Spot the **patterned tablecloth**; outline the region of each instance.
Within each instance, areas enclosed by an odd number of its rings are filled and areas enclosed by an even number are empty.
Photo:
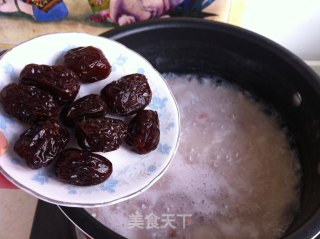
[[[145,20],[152,18],[165,17],[177,17],[182,16],[206,18],[207,19],[226,22],[232,21],[236,23],[236,15],[240,14],[242,0],[235,1],[231,4],[231,0],[131,0],[63,0],[45,0],[41,1],[31,0],[0,0],[0,49],[7,49],[19,43],[43,34],[61,32],[86,32],[94,35],[98,35],[120,25],[129,24],[133,22]],[[232,10],[235,13],[232,18],[229,17]]]

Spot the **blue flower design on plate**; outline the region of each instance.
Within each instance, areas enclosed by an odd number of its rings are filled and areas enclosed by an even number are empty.
[[[138,68],[137,71],[137,73],[142,74],[146,73],[144,72],[146,71],[142,68]]]
[[[11,160],[11,162],[15,165],[20,165],[21,162],[20,162],[19,158],[15,157],[14,156]]]
[[[154,96],[152,99],[152,101],[150,105],[149,106],[151,109],[156,110],[160,110],[166,107],[166,102],[167,104],[168,98],[166,97],[162,98]]]
[[[168,123],[165,129],[167,131],[168,131],[173,128],[175,127],[175,123],[173,122],[169,122],[171,123]]]
[[[156,166],[154,165],[149,165],[151,166],[148,166],[147,170],[149,170],[147,171],[151,173],[155,171],[156,171]]]
[[[75,187],[69,186],[67,188],[69,194],[77,194],[77,189],[76,191]]]
[[[7,126],[7,123],[9,123],[9,124],[13,122],[12,120],[7,117],[6,117],[2,115],[0,115],[0,129],[5,130]]]
[[[127,60],[127,57],[122,55],[118,56],[118,58],[116,59],[116,63],[114,63],[120,66],[124,65]]]
[[[169,155],[172,148],[172,147],[166,144],[162,144],[160,142],[157,148],[157,150],[163,154],[165,154]]]
[[[126,62],[128,57],[121,55],[119,55],[114,63],[112,64],[111,69],[113,72],[117,70],[117,65],[119,66],[123,66]]]
[[[6,63],[8,64],[4,67],[4,72],[9,75],[10,75],[10,78],[14,79],[16,78],[16,74],[15,69],[10,63]]]
[[[36,181],[38,184],[43,185],[48,183],[48,177],[45,172],[41,171],[40,170],[37,174],[32,177],[32,180]]]
[[[114,193],[115,191],[116,186],[118,185],[119,181],[114,179],[109,179],[107,180],[103,183],[100,185],[100,187],[102,191],[106,191],[110,193]]]

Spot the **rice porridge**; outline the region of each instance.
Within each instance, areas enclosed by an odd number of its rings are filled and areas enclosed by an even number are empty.
[[[245,239],[256,238],[262,239],[279,238],[285,231],[293,220],[294,214],[299,207],[300,183],[300,165],[295,151],[290,147],[287,134],[280,126],[280,120],[276,114],[268,115],[265,112],[266,107],[258,103],[235,87],[222,83],[217,84],[213,79],[191,75],[183,75],[165,74],[164,76],[171,87],[178,103],[181,116],[181,141],[175,157],[165,175],[145,192],[134,198],[111,206],[86,209],[107,227],[130,239],[165,238],[183,238],[187,239],[212,238],[241,238]]]

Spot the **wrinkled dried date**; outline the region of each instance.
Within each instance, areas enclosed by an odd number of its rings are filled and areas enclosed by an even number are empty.
[[[4,109],[7,114],[18,119],[23,122],[30,123],[30,124],[39,122],[44,121],[50,118],[58,116],[59,111],[58,105],[54,99],[52,95],[33,86],[20,86],[14,83],[11,83],[2,89],[1,94],[1,100]]]
[[[17,141],[14,146],[14,150],[20,157],[24,159],[29,167],[33,169],[37,169],[46,166],[52,162],[59,154],[63,149],[67,143],[69,139],[69,133],[63,128],[59,124],[56,120],[49,120],[45,122],[33,126],[24,132]]]
[[[94,152],[107,152],[112,151],[118,149],[126,135],[127,131],[127,127],[126,123],[121,120],[103,117],[98,118],[94,118],[85,120],[78,123],[76,125],[75,133],[80,147],[86,150]]]
[[[106,158],[100,155],[81,150],[79,149],[71,148],[63,151],[60,155],[57,161],[56,166],[56,177],[63,182],[79,186],[86,186],[95,185],[101,183],[111,176],[112,170],[112,163]]]
[[[145,108],[151,101],[152,93],[146,77],[141,74],[131,74],[123,77],[116,81],[114,81],[107,85],[102,89],[100,94],[104,101],[107,103],[110,110],[114,114],[122,116],[131,115]]]
[[[89,118],[102,116],[106,114],[107,110],[107,106],[105,102],[101,99],[99,95],[91,94],[80,98],[75,101],[70,105],[64,108],[63,109],[60,115],[60,117],[63,123],[68,126],[72,126],[74,125],[76,121],[80,121],[86,118]]]
[[[77,74],[78,74],[81,82],[85,83],[89,83],[98,81],[104,79],[109,76],[111,70],[111,66],[101,50],[92,46],[86,47],[80,47],[72,49],[67,52],[64,57],[64,64],[71,69]]]
[[[148,110],[144,110],[137,113],[135,117],[131,120],[128,126],[128,132],[126,137],[125,142],[133,148],[133,150],[140,154],[145,154],[155,150],[159,142],[160,138],[159,122],[158,115],[156,111]]]
[[[56,100],[59,104],[67,104],[72,102],[75,98],[80,88],[80,82],[77,75],[72,71],[64,66],[58,65],[51,66],[47,65],[29,64],[28,63],[20,73],[20,79],[19,84],[24,85],[31,85],[48,92],[54,96]]]

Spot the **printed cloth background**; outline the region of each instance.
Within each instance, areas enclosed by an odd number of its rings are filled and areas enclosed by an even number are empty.
[[[204,18],[212,20],[227,22],[229,18],[231,6],[231,0],[0,0],[0,50],[7,49],[19,43],[40,35],[48,33],[63,32],[83,32],[98,35],[114,27],[133,23],[139,21],[144,21],[152,18],[167,17],[178,17],[182,16]]]

